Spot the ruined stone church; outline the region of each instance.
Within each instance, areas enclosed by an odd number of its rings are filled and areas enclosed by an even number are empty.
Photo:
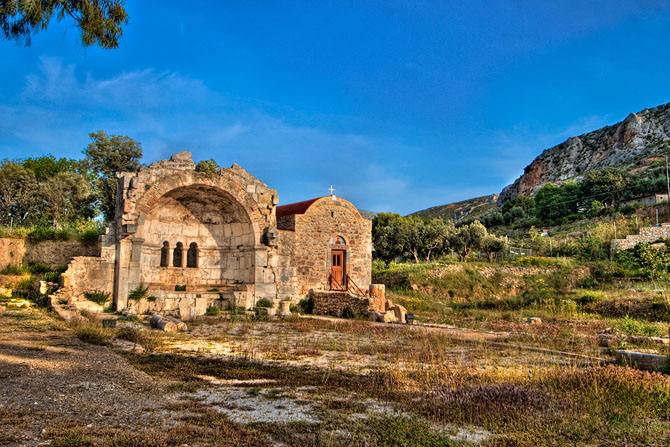
[[[197,172],[189,152],[181,152],[166,160],[156,162],[136,172],[118,174],[115,217],[100,240],[100,257],[74,257],[63,277],[63,288],[74,295],[90,290],[104,291],[112,296],[117,310],[172,312],[184,319],[202,315],[211,305],[253,307],[259,299],[266,298],[276,302],[288,298],[295,301],[315,291],[338,291],[361,296],[368,295],[371,281],[371,221],[364,218],[350,202],[332,195],[280,206],[277,191],[270,188],[236,164],[213,175]],[[146,288],[146,293],[132,293]]]

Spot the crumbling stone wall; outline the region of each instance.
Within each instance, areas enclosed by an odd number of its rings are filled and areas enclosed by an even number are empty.
[[[62,274],[62,289],[61,294],[76,298],[83,296],[84,293],[90,291],[101,291],[107,293],[111,296],[114,290],[114,264],[100,257],[86,257],[82,256],[73,258],[69,265],[67,270]]]
[[[670,224],[665,223],[660,226],[646,227],[640,228],[638,235],[630,235],[623,239],[616,239],[611,241],[611,247],[613,252],[633,248],[638,244],[643,242],[652,243],[659,240],[665,240],[670,239]]]
[[[332,196],[317,199],[304,214],[295,215],[295,247],[294,258],[301,296],[306,295],[310,289],[319,290],[330,290],[331,254],[333,249],[345,250],[345,272],[362,291],[366,291],[371,283],[371,262],[372,256],[371,221],[362,217],[354,206],[346,200]],[[345,244],[335,244],[337,238],[342,238]]]
[[[364,297],[360,297],[353,295],[348,292],[326,291],[317,291],[311,290],[308,296],[312,299],[314,304],[313,313],[321,315],[329,315],[338,317],[342,316],[345,309],[349,309],[355,316],[367,316],[371,306],[370,298]]]
[[[32,262],[38,262],[46,264],[53,268],[67,264],[73,256],[96,256],[99,252],[99,248],[97,244],[93,245],[86,245],[76,240],[60,241],[44,241],[36,243],[32,243],[23,239],[5,238],[0,238],[0,269],[5,268],[9,264],[26,264]]]

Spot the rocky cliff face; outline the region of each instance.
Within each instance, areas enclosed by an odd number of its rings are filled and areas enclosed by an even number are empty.
[[[638,113],[632,113],[623,121],[580,136],[572,137],[560,144],[546,150],[524,169],[524,174],[512,184],[503,189],[498,198],[498,204],[501,205],[519,195],[531,195],[543,185],[549,182],[560,183],[565,180],[583,175],[586,171],[618,165],[626,169],[633,169],[643,165],[646,158],[653,157],[656,152],[670,144],[670,103],[653,108],[644,110]]]

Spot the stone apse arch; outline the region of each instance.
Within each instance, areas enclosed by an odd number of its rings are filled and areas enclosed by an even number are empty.
[[[127,308],[128,293],[140,285],[156,291],[174,291],[176,286],[186,286],[188,291],[195,292],[230,286],[244,286],[251,298],[276,296],[276,285],[267,264],[269,247],[263,243],[265,233],[277,225],[273,210],[277,200],[276,193],[237,165],[221,171],[218,175],[205,174],[195,171],[189,154],[180,153],[167,160],[156,163],[135,173],[125,173],[120,176],[117,191],[117,211],[113,228],[115,260],[114,298],[117,309]],[[195,246],[197,255],[196,267],[187,265],[187,249]],[[167,265],[162,265],[162,247],[169,248]],[[172,256],[179,243],[183,250],[180,256]],[[181,259],[182,266],[173,264],[173,259]]]

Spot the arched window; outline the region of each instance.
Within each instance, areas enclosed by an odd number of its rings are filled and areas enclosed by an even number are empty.
[[[336,245],[346,245],[346,243],[343,237],[339,236],[335,236],[331,242],[331,244]]]
[[[161,249],[160,266],[161,267],[168,267],[169,265],[169,242],[165,241]]]
[[[193,242],[189,244],[189,248],[187,252],[187,267],[190,268],[197,268],[198,266],[198,248],[197,243]]]
[[[183,244],[180,242],[178,242],[174,250],[173,255],[173,266],[176,267],[182,267],[183,249]]]

